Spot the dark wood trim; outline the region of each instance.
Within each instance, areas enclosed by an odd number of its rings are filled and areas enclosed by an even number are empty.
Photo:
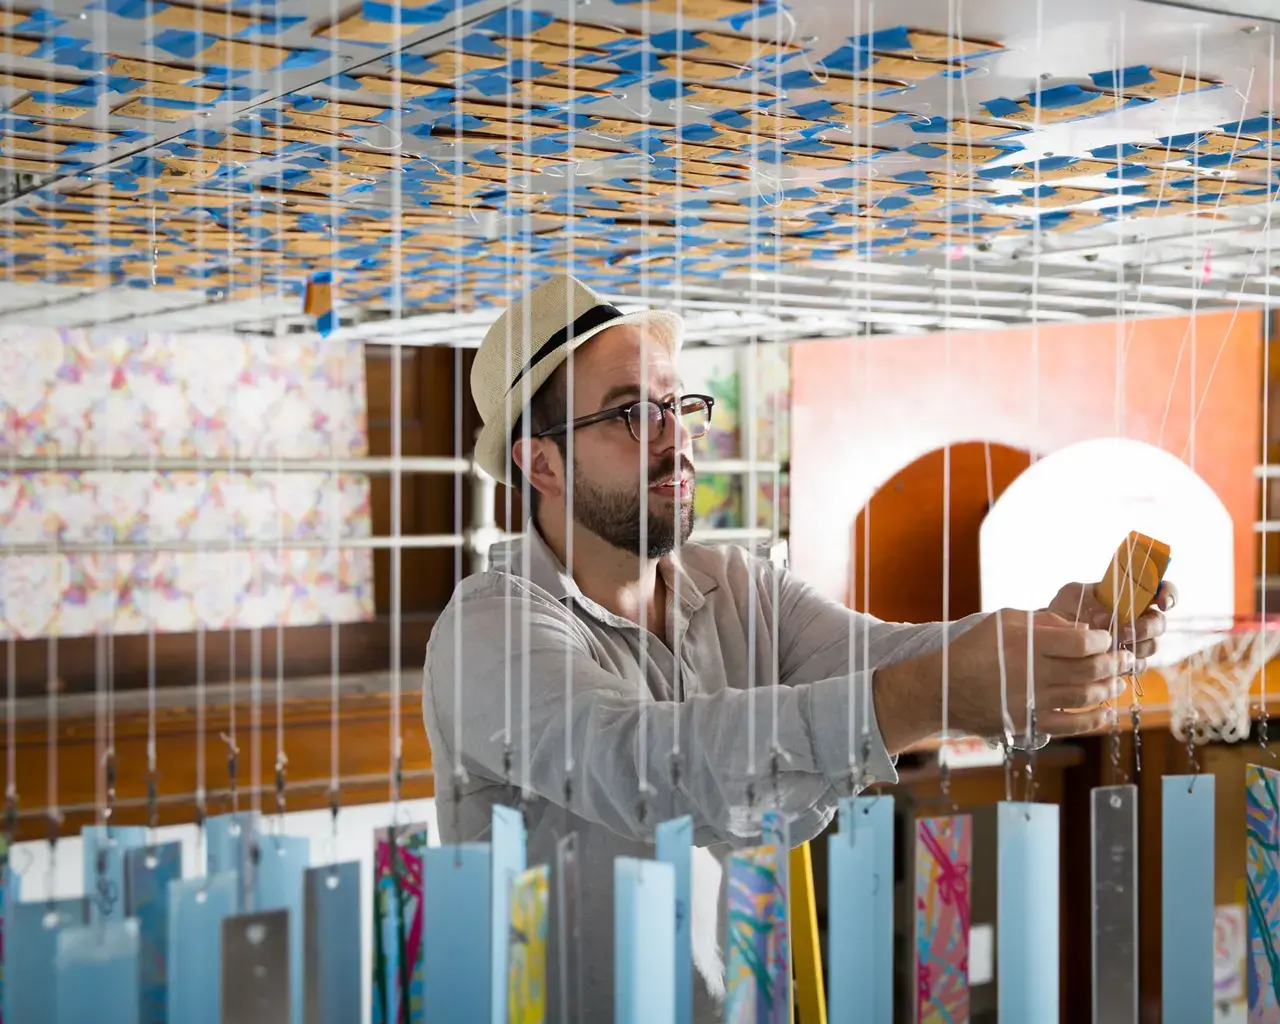
[[[57,667],[53,677],[63,693],[92,693],[110,677],[116,690],[146,689],[149,677],[149,666],[154,668],[156,687],[192,686],[197,676],[197,633],[156,634],[153,666],[146,635],[106,638],[84,637],[16,642],[17,692],[20,698],[46,695],[52,668]],[[262,679],[277,679],[276,636],[283,635],[283,666],[285,679],[325,675],[331,671],[331,626],[323,625],[262,630],[260,672]],[[385,617],[369,621],[338,626],[339,672],[345,674],[385,671],[391,667],[391,622]],[[204,666],[206,681],[212,684],[253,677],[251,630],[206,632]],[[399,658],[401,669],[421,669],[427,641],[437,616],[432,611],[402,617]],[[99,639],[106,659],[99,665]]]

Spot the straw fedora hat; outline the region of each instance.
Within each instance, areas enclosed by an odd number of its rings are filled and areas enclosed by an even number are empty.
[[[604,330],[624,324],[642,324],[674,353],[678,352],[682,341],[682,318],[656,309],[624,314],[583,283],[564,273],[548,278],[506,309],[486,333],[474,360],[471,372],[471,394],[484,423],[476,442],[474,456],[478,466],[504,484],[510,481],[511,432],[528,401],[574,350]]]

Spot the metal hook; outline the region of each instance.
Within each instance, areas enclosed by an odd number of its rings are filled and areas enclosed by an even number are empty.
[[[388,147],[378,146],[366,140],[361,136],[355,136],[359,144],[367,148],[382,152],[394,152],[400,150],[403,145],[403,137],[402,133],[398,133],[388,125],[384,123],[378,122],[375,127],[381,128],[389,133],[395,140],[394,144]]]

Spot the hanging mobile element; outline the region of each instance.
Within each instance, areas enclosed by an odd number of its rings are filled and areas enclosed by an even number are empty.
[[[302,962],[303,934],[303,877],[310,861],[310,839],[304,836],[284,835],[263,835],[258,840],[258,859],[255,873],[253,908],[257,913],[280,908],[288,911],[290,959],[288,967],[290,978],[290,1003],[294,1024],[302,1024],[303,995]]]
[[[676,1005],[675,1024],[692,1024],[692,983],[693,979],[690,912],[691,892],[693,826],[691,817],[686,816],[660,823],[656,828],[656,860],[671,865],[674,871],[675,893],[675,919]]]
[[[998,804],[998,867],[997,954],[998,1011],[1001,1024],[1040,1024],[1057,1016],[1059,1004],[1059,807],[1055,804],[1040,804],[1018,801]]]
[[[156,846],[152,845],[128,850],[124,858],[125,915],[138,921],[139,935],[139,967],[138,986],[140,994],[140,1024],[166,1024],[168,1019],[167,980],[168,933],[170,917],[170,883],[182,877],[182,846],[179,841]]]
[[[490,901],[492,946],[490,984],[491,997],[490,1010],[490,1024],[506,1024],[508,969],[508,944],[502,940],[506,935],[509,924],[511,887],[516,877],[527,868],[525,819],[517,809],[496,804],[492,809],[491,844],[492,848],[491,877],[492,888]]]
[[[441,1020],[487,1022],[491,1017],[491,934],[492,860],[490,844],[471,843],[427,848],[423,853],[422,912],[423,1000]],[[394,1015],[381,1018],[392,1023],[401,1019]]]
[[[913,860],[913,921],[914,1003],[909,1019],[914,1022],[961,1021],[969,1019],[970,999],[968,976],[971,907],[970,882],[972,819],[968,814],[916,818],[911,853]]]
[[[1138,884],[1138,790],[1133,784],[1093,788],[1091,795],[1092,856],[1091,860],[1093,945],[1092,977],[1093,981],[1093,1024],[1138,1024],[1138,908],[1137,904]]]
[[[1162,1021],[1166,1024],[1190,1024],[1212,1019],[1214,1002],[1213,979],[1214,949],[1214,777],[1198,778],[1191,776],[1165,776],[1162,780],[1162,965]]]
[[[337,326],[338,322],[334,302],[333,289],[334,279],[331,271],[319,271],[312,275],[306,286],[303,313],[314,318],[317,332],[323,337],[328,337]]]
[[[222,923],[222,966],[221,1001],[222,1024],[291,1024],[290,947],[289,910],[279,909],[225,918]]]
[[[78,897],[58,900],[51,898],[41,902],[16,902],[10,905],[11,917],[5,921],[3,1019],[7,1022],[46,1022],[55,1020],[57,987],[55,965],[59,934],[64,930],[85,923],[85,900]]]
[[[670,864],[619,856],[614,862],[615,933],[614,941],[615,1001],[614,1024],[643,1024],[673,1020],[675,1008],[675,872]]]
[[[88,900],[90,923],[125,917],[125,853],[129,850],[143,848],[147,840],[147,829],[137,826],[85,826],[82,830],[84,856],[83,883]]]
[[[1249,1019],[1255,1021],[1273,1020],[1280,1009],[1275,987],[1279,984],[1273,938],[1280,927],[1280,809],[1280,772],[1259,765],[1248,765],[1246,769],[1246,866],[1248,925],[1248,977]]]
[[[547,1008],[549,921],[550,867],[541,863],[517,875],[512,884],[510,896],[510,916],[506,939],[508,947],[507,1024],[545,1024]]]
[[[303,963],[304,993],[302,1019],[309,1024],[346,1024],[361,1019],[361,928],[359,863],[353,861],[308,868],[303,877],[303,918],[305,933],[300,957]]]
[[[829,972],[828,1015],[832,1023],[855,1020],[867,1024],[893,1024],[894,847],[894,799],[888,796],[846,798],[840,801],[838,832],[828,837],[828,887]]]

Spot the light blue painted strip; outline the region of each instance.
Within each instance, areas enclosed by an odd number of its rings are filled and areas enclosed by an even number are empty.
[[[239,875],[234,872],[226,872],[212,877],[180,880],[171,883],[169,890],[168,967],[168,1024],[221,1024],[221,998],[222,922],[224,918],[234,915],[239,902]]]
[[[998,806],[998,904],[997,917],[998,1011],[1001,1024],[1040,1024],[1057,1019],[1059,1011],[1059,930],[1060,908],[1059,869],[1059,806],[1026,802],[1001,802]]]
[[[137,1024],[139,1017],[139,928],[137,919],[124,917],[122,908],[116,919],[62,929],[57,937],[56,970],[57,999],[56,1024],[83,1024],[89,1020],[97,1024]]]
[[[484,1021],[490,1018],[492,992],[489,982],[491,966],[491,944],[492,855],[487,843],[428,848],[425,853],[423,872],[423,920],[424,1002],[441,1021]]]
[[[614,1024],[675,1024],[675,869],[668,863],[620,857],[614,861],[615,942],[615,1005]]]
[[[829,837],[828,894],[828,1016],[831,1024],[893,1024],[893,920],[894,800],[887,796],[845,798],[839,805],[839,832]]]
[[[62,930],[83,925],[85,917],[85,901],[81,898],[52,901],[18,902],[11,906],[12,920],[5,923],[5,983],[3,1020],[7,1022],[51,1022],[55,1020],[57,986],[55,965],[58,935]]]
[[[245,910],[250,850],[259,829],[260,822],[258,813],[254,811],[242,811],[236,813],[214,816],[207,819],[205,830],[206,856],[205,874],[211,878],[226,872],[234,872],[237,878],[235,914]]]
[[[290,1007],[293,1024],[302,1024],[303,1020],[303,912],[303,876],[310,863],[310,840],[305,837],[286,835],[264,835],[259,838],[259,856],[255,878],[253,912],[260,913],[277,909],[289,910]]]
[[[0,870],[0,1024],[5,1020],[3,938],[5,934],[5,929],[11,927],[13,922],[13,907],[20,901],[21,877],[6,863]]]
[[[180,841],[128,850],[125,855],[125,913],[139,922],[139,1024],[167,1024],[167,968],[170,884],[182,876],[182,846]]]
[[[82,829],[83,851],[83,876],[84,894],[88,896],[90,921],[120,919],[124,916],[125,885],[124,872],[124,855],[127,850],[142,847],[146,841],[146,829],[138,826],[115,827],[99,826],[87,826]]]
[[[496,804],[492,809],[491,847],[491,874],[490,933],[491,937],[490,1016],[491,1024],[506,1024],[507,1010],[506,994],[507,990],[509,901],[510,888],[515,876],[526,869],[526,833],[523,819],[520,810]]]
[[[1195,776],[1165,776],[1162,781],[1162,1024],[1194,1024],[1214,1018],[1214,776]]]
[[[305,927],[304,951],[305,1020],[310,1024],[345,1024],[361,1020],[361,921],[359,863],[354,861],[307,869],[304,874],[303,920]]]
[[[675,927],[674,944],[676,1024],[692,1024],[692,986],[693,976],[690,917],[693,825],[691,816],[685,816],[659,823],[656,829],[656,860],[672,866],[674,873]]]

